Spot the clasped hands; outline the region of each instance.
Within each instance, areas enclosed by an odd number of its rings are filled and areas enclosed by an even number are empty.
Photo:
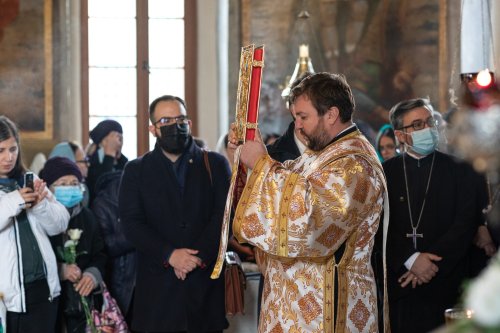
[[[417,257],[412,266],[411,269],[401,276],[398,280],[402,289],[411,284],[413,289],[418,285],[422,285],[424,283],[428,283],[435,277],[439,270],[439,269],[435,262],[441,260],[443,258],[431,253],[420,253]]]
[[[186,248],[184,248],[173,250],[168,262],[174,269],[175,274],[178,279],[185,280],[188,274],[196,268],[202,266],[202,260],[195,255],[200,251]]]
[[[63,279],[68,280],[74,284],[75,291],[79,293],[82,296],[88,296],[96,286],[93,279],[89,273],[82,273],[80,268],[75,264],[63,264]]]

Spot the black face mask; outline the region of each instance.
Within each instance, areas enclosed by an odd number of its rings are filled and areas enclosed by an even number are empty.
[[[157,141],[161,148],[165,151],[172,154],[182,154],[189,145],[189,124],[178,124],[176,123],[174,124],[160,127],[161,137],[157,138]]]

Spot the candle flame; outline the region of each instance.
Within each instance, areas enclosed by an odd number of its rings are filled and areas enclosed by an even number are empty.
[[[484,69],[479,72],[476,79],[477,84],[482,87],[486,87],[490,85],[492,81],[492,79],[490,73],[488,69]]]

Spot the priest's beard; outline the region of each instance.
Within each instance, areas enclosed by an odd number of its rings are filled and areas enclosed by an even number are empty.
[[[313,133],[307,134],[302,128],[301,131],[302,135],[306,138],[308,148],[314,151],[320,151],[324,149],[328,145],[331,140],[327,133],[325,129],[324,123],[324,119],[321,118],[317,125],[312,132]]]

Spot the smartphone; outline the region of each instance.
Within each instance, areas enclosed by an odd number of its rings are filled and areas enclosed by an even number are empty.
[[[34,190],[34,176],[33,172],[26,172],[24,176],[24,187],[28,187]]]

